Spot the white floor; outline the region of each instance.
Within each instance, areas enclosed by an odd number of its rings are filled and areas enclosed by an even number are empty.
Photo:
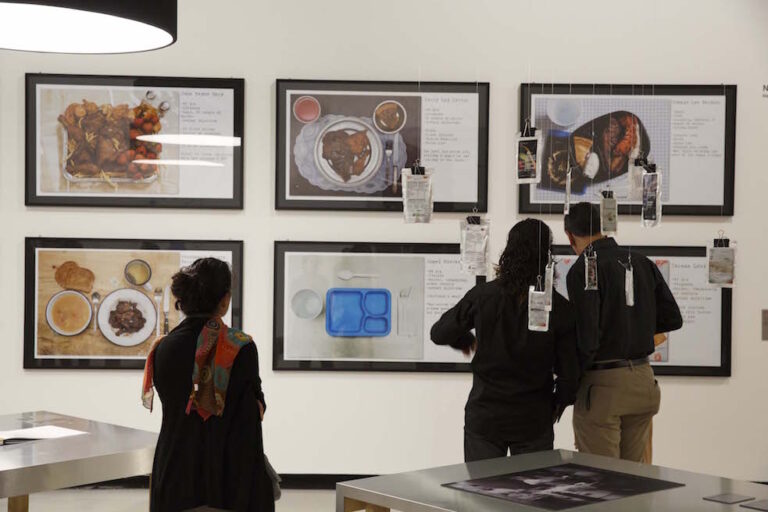
[[[30,498],[30,512],[89,512],[93,511],[126,512],[146,512],[148,508],[147,490],[64,490],[54,492],[34,494]],[[299,491],[285,490],[283,494],[281,500],[277,502],[276,512],[307,512],[330,511],[335,510],[335,493],[331,491]],[[0,511],[5,512],[7,508],[7,500],[0,498]]]

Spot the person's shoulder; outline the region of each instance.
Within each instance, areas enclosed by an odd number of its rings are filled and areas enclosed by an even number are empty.
[[[229,327],[227,334],[229,340],[238,345],[243,346],[253,343],[253,338],[249,335],[243,331],[239,329]]]

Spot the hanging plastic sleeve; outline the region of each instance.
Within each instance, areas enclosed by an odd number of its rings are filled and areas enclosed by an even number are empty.
[[[567,172],[566,179],[565,197],[564,210],[564,214],[569,214],[570,210],[571,201],[572,185],[572,169],[573,168],[569,167]]]
[[[531,184],[540,183],[541,178],[543,143],[541,131],[535,128],[530,126],[530,120],[526,120],[523,130],[517,134],[515,141],[517,171],[516,169],[517,182],[521,184]]]
[[[629,201],[638,202],[643,201],[643,177],[648,161],[644,158],[637,158],[635,159],[630,159],[628,166],[628,192],[627,196]]]
[[[470,216],[460,222],[460,228],[461,266],[463,271],[471,275],[487,275],[489,240],[489,220],[480,218],[480,216]]]
[[[601,230],[604,235],[608,236],[612,236],[617,233],[618,225],[618,205],[612,190],[606,190],[602,192],[602,197],[600,202]]]
[[[402,173],[403,203],[405,223],[426,223],[430,222],[433,210],[432,172],[419,165],[418,160],[411,169],[403,169]]]
[[[642,191],[642,205],[641,222],[644,227],[653,227],[657,226],[661,223],[662,207],[661,198],[662,186],[662,175],[657,169],[655,164],[651,164],[646,167],[642,177],[643,188]]]
[[[590,246],[585,254],[585,290],[598,290],[598,277],[597,254]]]
[[[625,272],[625,301],[627,306],[632,307],[635,305],[634,294],[634,272],[631,259],[631,253],[630,255],[627,264],[620,263],[624,266]]]
[[[709,284],[717,287],[728,288],[734,287],[735,283],[735,263],[736,249],[728,238],[724,238],[721,233],[721,236],[713,241],[713,246],[708,249],[708,280]]]
[[[555,263],[550,254],[549,262],[545,268],[544,284],[545,300],[545,306],[547,311],[553,311],[553,295],[554,281]]]
[[[545,332],[549,331],[549,312],[546,308],[546,295],[544,291],[537,291],[535,286],[530,286],[528,300],[528,328],[530,331]]]

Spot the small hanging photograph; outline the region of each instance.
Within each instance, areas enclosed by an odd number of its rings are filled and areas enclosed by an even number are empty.
[[[616,234],[618,229],[618,202],[611,190],[607,190],[602,192],[603,197],[601,198],[600,207],[602,233],[608,236],[612,236]]]
[[[735,247],[726,246],[716,247],[709,247],[708,262],[708,280],[709,284],[719,287],[724,287],[729,288],[734,286],[735,276]]]
[[[471,275],[483,275],[487,275],[489,242],[490,224],[488,219],[483,219],[479,216],[470,216],[460,222],[460,231],[461,265],[464,272]]]
[[[540,132],[534,136],[528,136],[518,135],[516,147],[517,151],[516,159],[517,165],[517,179],[518,183],[539,183],[541,180],[541,155],[542,149]]]

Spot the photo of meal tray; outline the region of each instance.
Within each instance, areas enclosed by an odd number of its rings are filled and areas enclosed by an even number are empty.
[[[614,111],[586,122],[572,132],[560,129],[550,129],[546,134],[541,188],[561,190],[565,190],[568,167],[569,163],[572,170],[572,190],[578,194],[590,183],[599,183],[614,179],[627,173],[630,160],[650,153],[651,145],[648,133],[640,117],[630,111]]]
[[[105,181],[109,183],[150,183],[158,179],[159,167],[156,161],[161,158],[162,144],[141,140],[142,136],[159,134],[162,129],[161,119],[170,108],[170,104],[165,100],[156,108],[147,98],[133,108],[126,104],[99,104],[85,99],[81,102],[69,104],[63,113],[58,116],[59,128],[58,133],[61,140],[61,170],[65,179],[73,183]],[[154,97],[150,90],[148,97]]]
[[[25,357],[25,367],[36,368],[84,367],[89,368],[141,368],[154,341],[173,330],[185,317],[176,309],[171,287],[173,276],[182,268],[203,257],[213,257],[229,263],[235,271],[240,269],[240,242],[72,239],[35,239],[27,239],[27,263],[36,270],[27,274]],[[236,326],[239,322],[239,315],[232,312],[239,304],[239,290],[233,290],[233,308],[223,317],[226,324]]]
[[[155,333],[157,318],[156,307],[147,295],[135,289],[129,288],[117,289],[107,296],[100,305],[97,319],[99,328],[106,339],[115,344],[126,347],[136,346],[144,342]]]
[[[315,161],[318,169],[330,180],[339,186],[353,188],[370,180],[379,169],[381,164],[382,152],[381,142],[371,126],[361,120],[353,118],[342,118],[327,125],[317,138],[315,146]]]

